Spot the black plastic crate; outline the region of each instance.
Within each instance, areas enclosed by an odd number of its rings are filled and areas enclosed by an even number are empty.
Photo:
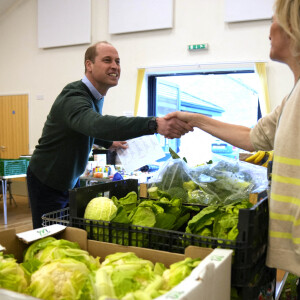
[[[202,247],[232,249],[234,252],[231,279],[232,283],[236,286],[243,286],[248,284],[256,272],[257,266],[265,263],[265,256],[264,254],[256,264],[247,265],[243,265],[236,259],[244,256],[240,253],[247,253],[253,251],[245,243],[215,238],[189,234],[182,232],[139,226],[102,221],[98,221],[79,218],[70,218],[69,208],[65,208],[54,212],[43,215],[43,226],[48,226],[54,224],[59,224],[83,229],[87,231],[88,235],[88,239],[97,240],[129,246],[133,246],[154,249],[164,251],[179,253],[184,253],[185,248],[190,245],[198,246]]]
[[[111,182],[97,184],[90,186],[82,187],[73,189],[69,191],[69,198],[70,214],[71,218],[76,217],[83,218],[86,207],[90,200],[95,197],[99,195],[110,198],[114,196],[118,198],[125,197],[129,192],[134,191],[138,194],[138,180],[132,179],[125,180]]]
[[[235,291],[232,290],[232,298],[230,299],[239,300],[271,300],[275,299],[276,291],[276,273],[277,273],[276,269],[267,267],[266,265],[261,265],[252,278],[248,285],[242,287],[238,287],[232,286],[232,289],[235,289]],[[234,293],[235,297],[233,297]]]
[[[234,258],[239,267],[246,267],[251,266],[261,258],[266,251],[268,232],[268,200],[266,196],[262,199],[250,209],[241,209],[239,212],[239,220],[238,227],[239,233],[237,238],[237,242],[241,251],[236,252]],[[99,194],[110,198],[113,196],[120,198],[125,196],[132,191],[138,192],[138,181],[134,179],[127,179],[129,180],[124,180],[101,184],[80,188],[74,189],[70,191],[70,215],[71,219],[76,218],[83,218],[85,209],[89,201]],[[231,244],[231,241],[225,240],[224,243],[221,239],[218,246],[227,243]],[[202,240],[200,244],[204,243]],[[196,240],[195,243],[200,241]]]
[[[236,241],[201,236],[193,234],[188,234],[184,232],[168,230],[108,222],[83,219],[84,212],[87,205],[90,200],[98,195],[106,196],[110,198],[115,195],[118,198],[126,196],[129,192],[138,190],[138,183],[136,179],[125,180],[74,189],[70,191],[70,208],[43,215],[43,226],[52,225],[50,224],[69,222],[65,225],[87,230],[89,239],[115,243],[123,245],[135,246],[165,251],[180,253],[184,253],[185,248],[190,245],[213,248],[225,248],[234,250],[232,270],[232,283],[236,286],[244,286],[248,284],[252,277],[256,265],[264,264],[267,244],[268,226],[268,202],[267,196],[250,209],[241,209],[239,212],[239,220],[238,227],[239,233]]]
[[[42,224],[44,227],[47,226],[54,224],[58,224],[71,227],[70,226],[70,220],[69,207],[67,207],[65,208],[60,210],[54,211],[50,213],[44,214],[42,217]]]

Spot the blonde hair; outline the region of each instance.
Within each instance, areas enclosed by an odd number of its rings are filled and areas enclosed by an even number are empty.
[[[294,56],[300,56],[300,0],[275,0],[274,8],[276,19],[279,24],[283,29],[290,37],[292,41],[291,46],[292,44],[292,52]]]

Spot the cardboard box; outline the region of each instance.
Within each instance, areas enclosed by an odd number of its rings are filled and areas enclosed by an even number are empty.
[[[133,252],[140,257],[154,262],[162,262],[168,267],[173,263],[182,260],[186,257],[196,258],[199,257],[203,259],[201,262],[186,279],[170,291],[156,300],[174,299],[189,300],[209,299],[212,300],[230,300],[231,281],[231,266],[232,250],[203,248],[192,246],[186,248],[185,254],[172,253],[156,250],[101,242],[87,239],[87,231],[80,229],[67,226],[64,230],[54,235],[56,238],[63,239],[78,243],[82,250],[86,250],[93,256],[99,256],[101,262],[109,254],[117,252]],[[17,236],[14,229],[11,229],[0,232],[0,245],[5,246],[4,254],[14,254],[17,260],[21,262],[23,258],[23,251],[29,246]],[[51,231],[46,227],[31,231],[36,235],[41,235],[41,238],[52,235]]]

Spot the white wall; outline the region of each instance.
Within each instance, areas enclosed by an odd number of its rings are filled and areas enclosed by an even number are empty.
[[[108,35],[108,0],[92,0],[92,42],[106,40],[112,43],[118,50],[121,58],[122,72],[119,86],[111,89],[106,96],[104,107],[104,114],[122,115],[126,112],[134,110],[137,68],[145,66],[149,67],[158,66],[199,64],[226,62],[267,61],[268,82],[272,109],[276,106],[289,91],[293,87],[292,74],[286,66],[269,60],[269,53],[270,43],[268,38],[271,21],[256,21],[228,24],[224,22],[224,0],[175,0],[174,23],[173,29],[113,35]],[[56,96],[67,83],[82,78],[84,71],[83,59],[85,50],[89,45],[84,45],[47,49],[38,49],[37,36],[37,0],[24,0],[0,19],[0,35],[1,39],[0,54],[0,94],[29,93],[30,145],[30,152],[34,149],[40,135],[45,119]],[[187,51],[187,45],[195,43],[209,43],[209,51],[191,52]],[[36,100],[39,95],[43,96],[45,100]],[[142,101],[146,101],[145,96]]]

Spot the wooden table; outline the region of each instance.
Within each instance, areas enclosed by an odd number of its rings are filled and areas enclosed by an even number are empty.
[[[7,225],[7,180],[10,179],[26,177],[26,174],[20,174],[18,175],[12,175],[4,176],[0,176],[0,179],[2,183],[2,187],[3,201],[4,221],[4,224]]]

